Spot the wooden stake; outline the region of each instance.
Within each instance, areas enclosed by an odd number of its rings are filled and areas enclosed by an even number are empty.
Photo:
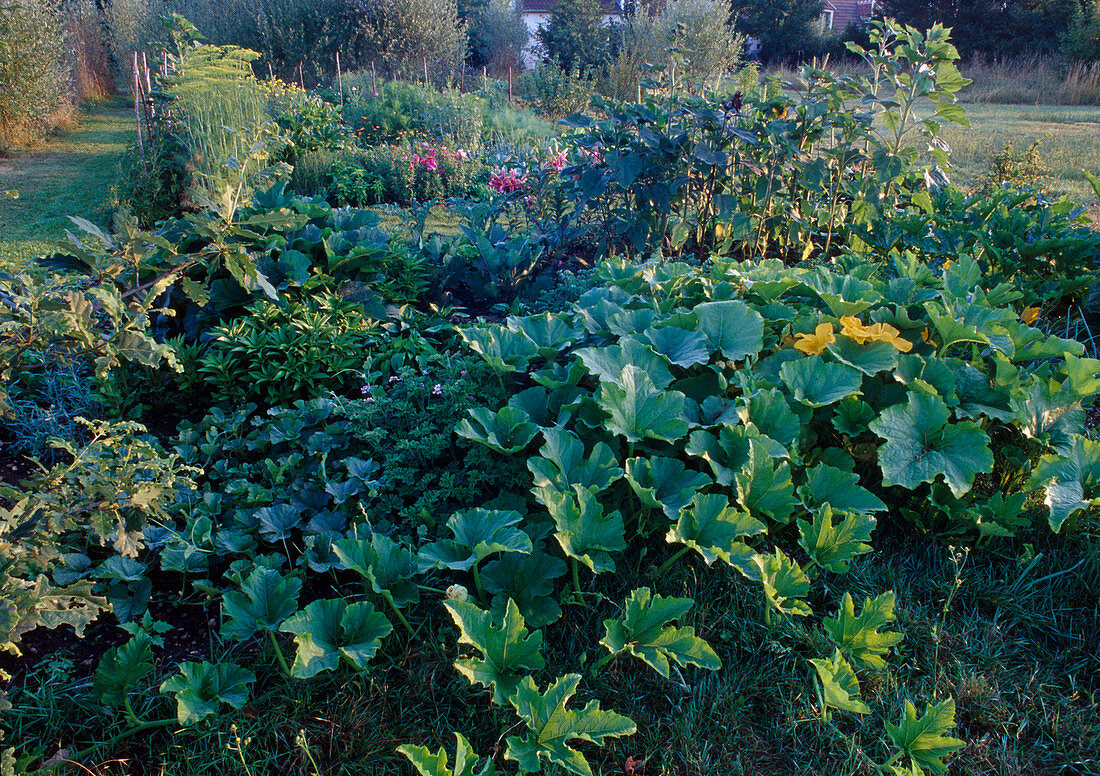
[[[162,77],[167,78],[168,74],[168,56],[167,51],[162,51]]]
[[[267,63],[267,68],[269,72],[269,80],[274,82],[274,78],[272,66],[270,62]]]
[[[372,60],[371,68],[372,70],[372,76],[373,94],[376,98],[378,95],[377,77],[375,62]]]
[[[298,67],[299,77],[299,83],[300,87],[304,92],[304,79],[302,67],[302,63],[301,60]]]
[[[143,172],[146,171],[145,163],[141,113],[141,86],[139,74],[138,59],[138,54],[136,50],[133,52],[132,69],[132,89],[134,101],[134,110],[137,133],[137,142],[140,160]]]
[[[339,54],[337,50],[335,57],[336,65],[337,83],[339,91],[341,108],[344,104],[344,97],[342,83],[342,74]]]
[[[508,72],[508,98],[510,105],[513,100],[513,68],[509,65]]]
[[[428,82],[428,74],[427,61],[425,56],[423,59],[423,64],[424,82],[426,86]]]
[[[144,72],[145,82],[145,92],[147,96],[152,91],[150,71],[149,69],[145,52],[142,52],[142,67]]]

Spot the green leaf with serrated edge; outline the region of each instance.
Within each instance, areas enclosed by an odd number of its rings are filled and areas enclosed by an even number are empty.
[[[834,525],[834,513],[830,505],[826,504],[815,511],[813,522],[797,520],[800,533],[799,544],[819,566],[835,573],[846,573],[850,562],[858,555],[869,552],[871,548],[867,543],[875,527],[875,518],[869,515],[857,513],[840,513],[835,516],[844,518],[838,525]]]
[[[179,665],[180,672],[164,681],[159,689],[163,692],[176,695],[178,723],[184,727],[216,713],[222,702],[236,709],[242,708],[248,700],[249,688],[255,681],[255,675],[250,671],[230,662],[209,663],[188,661]]]
[[[802,422],[791,408],[787,400],[779,389],[773,389],[756,391],[747,399],[746,405],[739,410],[738,414],[743,423],[751,423],[763,434],[782,445],[790,457],[798,455],[798,442],[802,429]]]
[[[546,489],[568,492],[576,486],[599,491],[604,490],[621,477],[623,473],[611,448],[605,442],[597,442],[587,454],[583,443],[574,433],[558,428],[548,428],[542,430],[546,441],[539,451],[542,457],[530,457],[527,462],[528,468],[534,476],[534,493],[539,501],[545,505],[541,492]]]
[[[847,336],[843,335],[836,337],[835,341],[827,346],[828,351],[840,362],[854,368],[867,375],[872,376],[886,370],[893,370],[897,367],[899,353],[898,349],[891,343],[882,341],[872,341],[862,345]]]
[[[821,407],[826,406],[858,392],[862,384],[863,375],[857,370],[842,364],[824,361],[820,356],[811,355],[806,357],[784,363],[780,368],[780,376],[785,385],[791,390],[796,400],[811,407]]]
[[[242,583],[240,591],[230,591],[223,594],[222,607],[227,619],[222,628],[222,637],[244,641],[257,632],[276,631],[283,621],[297,610],[297,603],[302,584],[298,578],[285,578],[278,570],[256,567]]]
[[[875,410],[867,403],[853,396],[849,396],[837,403],[832,420],[833,425],[839,433],[855,436],[868,431],[868,424],[878,416]]]
[[[571,747],[569,741],[582,740],[602,746],[606,739],[630,735],[636,731],[636,727],[630,719],[616,713],[602,710],[598,702],[591,702],[581,709],[566,710],[566,705],[578,688],[581,678],[578,674],[568,674],[552,683],[545,693],[540,693],[538,687],[530,677],[524,677],[517,691],[509,700],[529,729],[523,736],[508,736],[505,758],[517,762],[520,773],[543,773],[543,759],[577,776],[594,776],[591,767],[581,752]]]
[[[93,681],[92,694],[100,703],[109,708],[123,704],[130,692],[137,688],[138,683],[153,672],[152,640],[145,632],[139,631],[124,644],[106,650],[100,660]]]
[[[1100,360],[1089,358],[1080,358],[1068,352],[1065,357],[1065,369],[1067,376],[1065,387],[1077,396],[1083,399],[1089,398],[1100,392]]]
[[[606,423],[607,430],[620,435],[630,442],[636,442],[648,437],[673,442],[688,434],[688,424],[683,418],[685,398],[681,392],[669,390],[658,390],[645,372],[633,365],[627,365],[623,370],[617,383],[601,382],[598,397],[599,407],[610,415]]]
[[[642,336],[656,352],[666,358],[673,364],[686,368],[709,362],[709,355],[706,338],[702,333],[674,326],[663,326],[659,328],[648,328]]]
[[[554,595],[555,581],[566,574],[566,563],[559,558],[537,551],[529,555],[507,553],[485,565],[481,572],[482,585],[486,593],[492,596],[492,608],[494,615],[502,617],[509,600],[514,601],[527,623],[534,628],[539,628],[557,621],[562,615],[561,607]]]
[[[370,540],[352,537],[334,541],[332,547],[342,567],[360,574],[375,593],[386,596],[399,608],[419,600],[419,589],[414,578],[418,571],[417,556],[407,546],[379,533],[372,533]]]
[[[628,366],[633,366],[648,376],[657,389],[666,389],[673,379],[667,360],[641,341],[632,337],[623,337],[617,345],[577,349],[574,353],[584,364],[590,373],[598,377],[601,383],[610,382],[626,388],[622,382],[624,369]]]
[[[455,668],[473,684],[479,684],[491,689],[493,703],[504,705],[516,690],[523,675],[542,668],[546,665],[540,651],[543,639],[541,631],[529,632],[515,602],[509,600],[502,618],[495,617],[492,613],[481,609],[472,603],[452,600],[443,602],[460,630],[459,642],[475,647],[481,654],[481,658],[462,659],[455,662]]]
[[[678,459],[655,455],[644,458],[637,457],[626,460],[626,479],[644,506],[662,510],[671,519],[676,519],[683,507],[689,504],[698,490],[712,483],[711,478],[704,474],[690,470]]]
[[[806,470],[806,483],[798,488],[798,493],[804,505],[809,509],[828,503],[837,511],[870,513],[887,510],[885,503],[870,491],[859,485],[859,475],[824,463]]]
[[[860,687],[855,673],[838,648],[831,659],[811,659],[810,662],[816,671],[821,687],[821,698],[824,708],[834,708],[858,714],[869,714],[871,709],[860,699]]]
[[[884,656],[905,637],[898,632],[878,632],[895,619],[894,612],[895,596],[892,590],[873,598],[865,599],[863,610],[857,618],[854,612],[854,603],[850,594],[846,592],[835,617],[825,619],[823,625],[833,641],[849,659],[862,666],[878,669],[885,668]]]
[[[738,361],[759,353],[763,346],[763,333],[764,321],[763,317],[743,302],[735,300],[710,302],[697,305],[692,311],[698,321],[698,329],[707,339],[709,349],[713,352],[719,352],[725,359]]]
[[[679,520],[666,535],[666,542],[674,544],[683,544],[699,553],[708,565],[719,559],[738,569],[747,576],[756,577],[752,559],[755,554],[741,539],[760,534],[766,530],[765,525],[748,515],[735,509],[726,496],[719,494],[697,494],[690,505],[681,511]]]
[[[692,627],[679,628],[668,624],[686,614],[694,603],[691,599],[653,596],[649,588],[641,588],[633,591],[625,601],[622,618],[604,620],[605,635],[601,642],[612,654],[627,653],[643,661],[663,676],[668,679],[671,659],[682,666],[694,665],[711,670],[721,669],[721,661],[711,647],[702,639],[696,636]]]
[[[909,391],[907,403],[887,407],[869,427],[878,436],[887,441],[877,452],[885,486],[896,485],[911,489],[923,482],[931,483],[941,474],[955,495],[959,497],[969,490],[976,474],[992,471],[993,457],[989,447],[989,438],[976,423],[966,421],[949,424],[950,411],[939,396]]]
[[[447,752],[442,745],[437,753],[433,753],[425,747],[407,744],[398,747],[397,751],[406,757],[417,770],[420,776],[494,776],[497,772],[493,761],[489,758],[481,769],[477,769],[478,757],[465,737],[460,733],[455,732],[456,743],[454,768],[450,767]]]
[[[710,466],[718,485],[728,486],[733,484],[735,474],[743,469],[750,460],[752,440],[750,430],[743,426],[721,425],[718,430],[717,437],[709,431],[695,431],[691,433],[685,451],[690,455],[706,460]]]
[[[752,560],[758,572],[757,577],[763,584],[766,602],[773,609],[779,612],[799,616],[807,616],[813,613],[808,604],[800,599],[809,593],[810,583],[798,563],[787,556],[777,548],[773,555],[755,555]]]
[[[1064,390],[1056,383],[1039,380],[1028,388],[1013,395],[1009,403],[1024,435],[1063,455],[1067,453],[1076,435],[1084,432],[1085,413],[1078,399]]]
[[[471,327],[459,330],[460,336],[472,350],[482,356],[493,369],[499,372],[526,372],[532,359],[538,354],[538,346],[525,335],[502,326],[493,327]]]
[[[738,500],[742,507],[754,516],[764,516],[778,523],[788,522],[797,504],[789,465],[786,461],[777,462],[764,445],[754,439],[751,444],[751,452],[748,462],[734,477]]]
[[[512,552],[529,553],[533,550],[530,537],[516,526],[523,520],[523,515],[513,510],[490,510],[475,508],[456,513],[449,519],[447,525],[454,535],[454,539],[435,542],[421,548],[419,554],[419,567],[422,572],[437,567],[466,571],[488,556],[500,552]]]
[[[555,537],[566,555],[581,562],[596,574],[615,570],[615,565],[609,554],[626,549],[625,528],[622,514],[618,511],[605,516],[603,508],[593,492],[580,488],[575,488],[573,493],[548,492],[548,509],[554,521],[556,529]]]
[[[279,630],[294,635],[297,649],[291,672],[295,678],[310,678],[323,671],[335,670],[342,659],[358,671],[362,671],[381,645],[382,640],[392,632],[392,626],[384,615],[376,611],[373,605],[368,602],[349,603],[343,599],[322,599],[311,603],[285,621]]]
[[[470,418],[460,421],[454,430],[460,436],[485,445],[498,452],[508,455],[515,454],[527,447],[538,432],[539,427],[531,421],[527,413],[517,407],[506,405],[496,412],[483,407],[473,408],[468,411]]]
[[[906,701],[899,725],[885,724],[886,731],[894,746],[903,756],[909,757],[913,764],[936,773],[947,772],[943,759],[964,746],[966,742],[945,735],[955,726],[955,705],[953,699],[949,698],[938,704],[928,704],[923,715],[918,718],[916,709],[911,701]]]
[[[1076,512],[1100,504],[1100,444],[1077,435],[1073,439],[1065,456],[1043,455],[1036,466],[1028,484],[1029,488],[1045,487],[1046,493],[1045,502],[1049,509],[1049,525],[1056,534]]]

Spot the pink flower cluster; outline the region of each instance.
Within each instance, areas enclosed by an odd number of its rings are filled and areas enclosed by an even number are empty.
[[[568,161],[566,151],[563,150],[550,157],[546,164],[549,169],[559,172],[567,165]]]
[[[415,168],[418,165],[429,171],[434,171],[438,169],[439,165],[438,159],[458,161],[464,161],[470,158],[469,152],[464,149],[458,149],[452,152],[445,149],[439,149],[425,144],[423,148],[423,155],[416,153],[412,155],[411,166]]]
[[[488,186],[491,190],[500,193],[510,193],[524,189],[524,181],[519,170],[515,169],[509,170],[501,170],[491,174]]]

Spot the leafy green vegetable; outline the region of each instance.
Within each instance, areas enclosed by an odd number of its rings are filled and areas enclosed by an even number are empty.
[[[517,762],[520,773],[543,773],[542,759],[578,776],[594,776],[591,767],[581,752],[569,746],[570,740],[585,740],[601,746],[606,739],[634,734],[637,726],[627,717],[601,709],[598,702],[591,702],[581,709],[567,710],[566,705],[578,688],[581,678],[578,674],[569,674],[552,683],[545,693],[540,693],[537,686],[530,677],[523,677],[516,692],[509,700],[529,729],[523,736],[507,736],[506,758]]]
[[[713,483],[709,476],[690,470],[678,459],[654,455],[627,459],[625,463],[626,479],[644,506],[662,510],[670,519],[675,519],[683,508],[690,503],[699,489]]]
[[[820,356],[811,355],[806,357],[784,363],[780,369],[780,375],[784,383],[793,392],[795,399],[811,407],[823,407],[858,392],[862,383],[862,374],[848,365],[824,361]]]
[[[799,616],[808,616],[813,612],[807,603],[800,599],[809,593],[810,583],[798,563],[790,558],[777,548],[773,555],[754,555],[752,560],[758,571],[757,576],[762,581],[766,600],[769,607],[779,612]]]
[[[732,361],[738,361],[757,354],[763,346],[763,335],[764,319],[760,314],[740,300],[709,302],[697,305],[693,310],[698,322],[698,330],[706,337],[710,350],[719,352],[725,358]]]
[[[721,661],[711,647],[702,639],[696,636],[692,627],[679,628],[668,624],[688,613],[694,602],[690,599],[652,595],[649,588],[641,588],[633,591],[624,603],[623,614],[620,619],[604,620],[605,635],[601,642],[612,654],[628,653],[641,660],[665,677],[669,677],[670,659],[683,666],[693,665],[712,670],[721,669]]]
[[[682,509],[679,520],[666,536],[666,542],[679,543],[697,551],[710,566],[717,558],[742,571],[745,575],[756,576],[752,562],[755,552],[740,539],[760,534],[766,530],[764,524],[745,513],[735,509],[726,497],[719,494],[697,494],[693,499],[691,505]]]
[[[420,549],[419,557],[421,570],[439,567],[467,571],[490,555],[503,552],[531,553],[532,543],[530,537],[516,526],[523,520],[523,515],[513,510],[489,510],[477,508],[455,513],[448,521],[447,525],[454,535],[454,540],[444,540],[426,545]]]
[[[389,621],[368,602],[349,603],[343,599],[322,599],[311,603],[285,621],[279,630],[295,635],[297,651],[291,671],[296,678],[310,678],[323,671],[335,670],[342,659],[358,671],[362,671],[378,649],[383,639],[391,633],[393,628]]]
[[[333,549],[343,568],[357,572],[367,581],[374,592],[387,598],[397,607],[403,607],[419,600],[419,589],[414,579],[418,570],[416,555],[407,547],[380,533],[373,533],[370,540],[355,538],[342,539],[333,543]]]
[[[538,430],[538,426],[532,422],[526,411],[507,405],[495,413],[485,408],[473,408],[469,410],[470,419],[462,420],[455,429],[459,436],[482,443],[501,454],[514,454],[525,448],[534,438]]]
[[[839,649],[837,649],[831,659],[811,659],[810,662],[816,671],[821,687],[821,701],[825,709],[834,708],[859,714],[869,714],[871,709],[860,699],[860,689],[857,677]]]
[[[798,488],[798,492],[804,504],[808,506],[829,504],[837,511],[871,513],[886,510],[886,503],[858,483],[860,475],[823,463],[806,470],[806,483]]]
[[[950,411],[940,397],[925,393],[909,392],[906,404],[888,407],[868,427],[887,442],[878,450],[884,485],[899,485],[911,490],[923,482],[933,482],[941,474],[957,498],[969,490],[977,473],[992,471],[993,460],[988,437],[977,424],[967,421],[949,424]]]
[[[1046,503],[1049,508],[1049,522],[1052,530],[1058,532],[1073,515],[1082,510],[1086,510],[1100,503],[1100,443],[1079,436],[1074,438],[1066,456],[1043,456],[1036,466],[1029,484],[1033,486],[1046,487]]]
[[[499,616],[503,616],[508,602],[513,601],[531,627],[542,627],[556,621],[561,617],[562,608],[554,596],[555,581],[566,574],[566,564],[559,559],[538,550],[528,555],[517,553],[507,553],[485,565],[481,575],[484,590],[492,596],[492,610]]]
[[[867,543],[877,523],[873,517],[858,513],[846,513],[840,525],[834,525],[834,512],[829,504],[815,510],[813,522],[798,520],[800,535],[799,543],[813,561],[823,568],[836,573],[846,573],[850,562],[858,555],[869,552],[871,548]]]
[[[222,601],[223,610],[228,619],[222,627],[222,637],[245,641],[258,631],[276,631],[282,623],[296,611],[298,599],[302,584],[298,578],[285,578],[278,570],[257,566],[243,582],[240,591],[230,591],[224,594]]]
[[[544,668],[545,662],[541,654],[542,631],[529,632],[515,602],[509,600],[501,619],[469,602],[451,600],[444,603],[460,631],[459,643],[471,645],[482,653],[482,659],[464,659],[456,662],[454,667],[473,684],[480,684],[492,690],[493,703],[504,705],[515,692],[524,673]]]
[[[647,438],[675,441],[688,433],[688,423],[682,418],[685,398],[682,393],[672,390],[661,391],[656,388],[648,374],[637,366],[626,365],[616,383],[601,382],[598,397],[598,406],[610,415],[606,425],[609,430],[622,436],[629,442],[637,442]]]
[[[177,715],[180,725],[187,726],[215,713],[224,702],[236,710],[242,708],[249,699],[249,686],[255,682],[255,675],[250,671],[230,662],[220,662],[216,664],[189,661],[179,664],[180,673],[165,680],[160,691],[175,694],[177,704]]]
[[[902,755],[909,757],[915,766],[928,769],[934,773],[944,773],[946,769],[942,759],[964,746],[965,742],[945,735],[955,724],[955,704],[951,698],[940,703],[927,705],[924,714],[918,718],[916,709],[910,701],[906,701],[900,722],[896,725],[886,724],[886,731],[892,742]]]
[[[584,443],[573,433],[557,428],[547,428],[542,430],[546,441],[539,451],[542,457],[530,457],[527,462],[528,468],[534,476],[535,495],[545,504],[542,494],[542,489],[551,489],[568,493],[574,486],[597,491],[603,491],[623,474],[610,447],[605,442],[597,442],[590,451],[586,453]]]
[[[823,625],[833,641],[847,657],[862,666],[878,669],[885,668],[884,656],[905,637],[898,632],[879,632],[882,628],[895,619],[894,612],[895,596],[892,590],[873,598],[866,598],[860,616],[855,616],[853,599],[849,593],[844,593],[840,608],[835,616],[824,620]]]
[[[139,631],[123,644],[106,650],[100,660],[93,681],[92,694],[100,703],[109,708],[123,704],[130,692],[136,689],[137,684],[153,672],[152,640],[148,634]]]
[[[597,574],[614,570],[615,565],[609,553],[626,549],[625,527],[622,514],[617,511],[605,516],[603,507],[592,491],[576,486],[572,494],[553,491],[548,493],[548,508],[556,526],[555,536],[566,555],[581,562]]]
[[[497,769],[490,758],[480,770],[475,769],[479,758],[463,735],[458,732],[454,733],[456,740],[455,761],[453,769],[449,766],[449,757],[442,746],[436,754],[425,747],[407,744],[398,747],[397,751],[405,756],[416,769],[421,776],[495,776]]]

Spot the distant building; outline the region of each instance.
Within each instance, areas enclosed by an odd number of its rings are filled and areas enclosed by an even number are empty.
[[[850,25],[863,26],[868,22],[875,12],[876,8],[876,0],[825,0],[824,9],[819,21],[820,29],[824,32],[843,33]]]
[[[537,34],[540,28],[548,25],[556,0],[515,0],[522,3],[522,16],[529,33],[528,43],[522,53],[522,60],[525,68],[530,69],[537,67],[545,55]],[[597,0],[603,11],[604,21],[607,26],[624,23],[624,11],[620,0]]]

